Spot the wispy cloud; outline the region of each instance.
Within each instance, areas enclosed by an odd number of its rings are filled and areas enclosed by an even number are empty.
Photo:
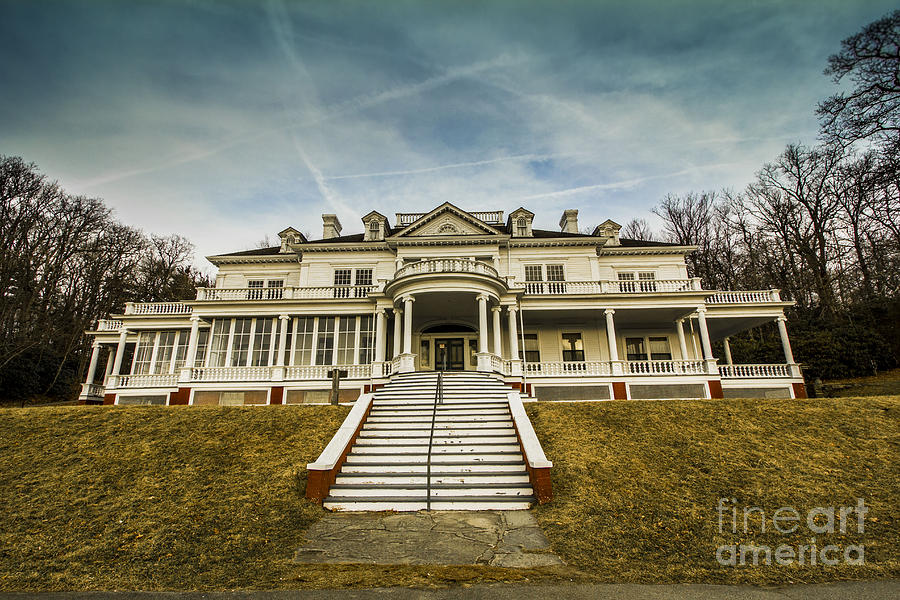
[[[475,161],[461,162],[414,169],[388,171],[330,176],[326,179],[338,180],[416,175],[454,169],[485,166],[506,162],[537,161],[544,161],[581,155],[585,153],[553,153],[551,154],[522,154]]]

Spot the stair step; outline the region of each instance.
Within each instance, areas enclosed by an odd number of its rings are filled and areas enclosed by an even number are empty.
[[[431,464],[459,463],[463,455],[466,460],[463,464],[479,463],[486,464],[523,464],[521,452],[489,452],[473,453],[462,455],[458,453],[448,454],[432,454],[431,459]],[[345,463],[354,464],[368,463],[373,464],[425,464],[428,459],[427,453],[397,453],[392,455],[366,454],[359,454],[354,451],[349,454]]]
[[[422,474],[427,473],[427,466],[424,462],[420,463],[361,463],[345,462],[339,475],[350,474],[375,474],[379,475]],[[485,462],[479,463],[463,462],[455,463],[432,464],[432,472],[467,474],[486,474],[517,471],[527,474],[524,462],[514,463],[503,462],[499,463]]]
[[[526,484],[530,483],[528,473],[524,470],[520,472],[512,471],[504,471],[481,473],[438,473],[432,472],[431,477],[432,484],[462,484],[479,485],[485,483],[518,484],[519,483]],[[335,484],[343,485],[354,484],[379,485],[388,484],[425,485],[427,480],[426,473],[408,473],[342,473],[336,477]]]
[[[434,439],[445,439],[458,437],[463,438],[475,437],[476,438],[496,436],[515,436],[515,429],[510,425],[509,427],[497,428],[445,429],[436,429],[434,433]],[[378,438],[411,438],[428,437],[430,428],[394,429],[386,425],[384,427],[372,428],[363,427],[357,439]]]
[[[502,498],[485,497],[445,497],[438,501],[432,500],[430,504],[430,510],[467,510],[471,511],[492,510],[527,510],[535,501],[533,497]],[[355,500],[344,498],[333,498],[329,496],[323,503],[324,508],[335,511],[393,511],[404,512],[426,510],[429,506],[427,502],[421,499],[411,500],[400,500],[396,498],[381,498],[373,497]]]
[[[501,444],[518,444],[518,437],[511,435],[505,436],[479,436],[451,437],[447,436],[435,437],[410,437],[380,436],[376,437],[366,436],[359,436],[354,444],[361,446],[376,447],[419,446],[426,446],[430,444],[434,446],[481,446]]]
[[[468,422],[438,421],[435,424],[435,431],[442,430],[473,430],[481,428],[486,429],[507,429],[512,427],[512,419],[505,421],[490,421]],[[402,423],[388,422],[365,423],[363,427],[363,431],[378,431],[382,430],[407,431],[430,431],[431,427],[430,421]]]
[[[515,442],[511,444],[484,443],[480,444],[443,444],[431,446],[432,457],[438,455],[459,454],[463,455],[507,452],[519,454],[520,450],[519,444]],[[357,455],[370,455],[397,456],[417,454],[427,454],[429,446],[427,442],[425,444],[415,445],[402,444],[388,445],[353,445],[352,454]]]
[[[534,495],[530,484],[521,485],[513,484],[482,484],[476,485],[442,484],[433,484],[430,489],[431,498],[436,498],[452,496],[459,497],[530,497]],[[329,491],[329,496],[333,498],[385,497],[408,498],[423,498],[428,496],[429,492],[428,487],[424,485],[399,485],[384,484],[376,486],[360,485],[332,485]]]

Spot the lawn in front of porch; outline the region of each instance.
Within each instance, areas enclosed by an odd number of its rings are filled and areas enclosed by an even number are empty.
[[[308,527],[325,513],[304,498],[305,464],[317,457],[346,415],[347,407],[311,406],[231,407],[67,407],[0,410],[0,495],[5,503],[0,522],[0,590],[184,589],[190,590],[452,585],[494,581],[744,582],[757,583],[900,577],[900,522],[894,513],[900,502],[900,397],[832,400],[686,400],[653,402],[533,403],[526,406],[549,459],[553,461],[554,501],[533,510],[567,568],[539,571],[470,566],[298,566],[289,562]],[[862,496],[869,508],[864,539],[867,565],[860,567],[719,567],[715,560],[716,544],[733,541],[716,533],[717,501],[723,496],[770,511],[785,505],[800,509],[847,504]],[[781,539],[761,534],[750,538],[759,543],[780,543]],[[833,536],[818,536],[819,546],[832,542]],[[851,532],[839,545],[859,541]]]

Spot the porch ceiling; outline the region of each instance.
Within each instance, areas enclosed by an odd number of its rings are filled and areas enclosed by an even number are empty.
[[[716,341],[746,330],[773,322],[774,318],[770,316],[717,317],[707,314],[707,326],[711,340]]]
[[[441,292],[416,294],[413,306],[413,329],[418,330],[424,326],[442,322],[451,322],[466,323],[473,326],[477,326],[478,320],[478,305],[476,299],[477,294],[472,292]]]

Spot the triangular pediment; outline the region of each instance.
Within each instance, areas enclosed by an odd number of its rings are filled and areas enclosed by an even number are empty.
[[[500,235],[501,232],[448,202],[424,215],[398,233],[395,237],[413,237],[487,235]]]

